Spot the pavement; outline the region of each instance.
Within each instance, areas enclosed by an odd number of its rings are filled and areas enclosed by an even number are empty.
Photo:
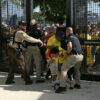
[[[81,84],[81,89],[76,89],[72,90],[68,89],[67,90],[65,93],[61,94],[56,94],[53,89],[52,91],[51,84],[51,82],[50,81],[46,81],[45,83],[40,84],[36,84],[35,82],[31,85],[25,85],[23,80],[20,77],[20,75],[15,74],[15,82],[17,83],[10,85],[6,85],[4,84],[7,77],[7,73],[1,72],[0,73],[0,100],[100,100],[100,82],[95,82],[83,81],[82,79]],[[34,80],[35,80],[35,77],[30,77]]]

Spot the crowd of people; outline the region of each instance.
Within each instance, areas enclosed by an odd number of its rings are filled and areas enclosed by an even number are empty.
[[[87,60],[88,70],[91,70],[95,65],[99,64],[99,60],[98,62],[99,59],[99,55],[100,47],[99,45],[87,45]],[[87,40],[100,40],[100,22],[98,22],[95,26],[90,20],[88,23],[88,29]]]
[[[41,83],[45,82],[45,79],[48,79],[51,74],[52,86],[55,90],[55,93],[60,93],[66,91],[66,84],[69,83],[70,87],[68,88],[72,89],[76,88],[79,89],[81,88],[80,83],[80,70],[81,64],[83,60],[83,53],[79,39],[74,35],[73,28],[71,27],[65,27],[64,24],[64,19],[62,18],[60,18],[58,22],[60,24],[57,26],[53,24],[49,26],[44,27],[40,27],[35,19],[32,19],[30,22],[30,30],[27,31],[26,28],[26,24],[24,21],[20,21],[18,26],[13,27],[12,29],[8,27],[5,28],[5,33],[7,37],[7,42],[8,40],[6,47],[7,59],[9,62],[9,70],[6,82],[4,83],[7,84],[11,84],[15,83],[14,78],[14,72],[17,66],[20,70],[21,68],[21,76],[24,80],[25,81],[25,85],[29,85],[33,83],[32,79],[30,78],[31,72],[32,74],[35,69],[36,73],[36,83]],[[45,78],[42,78],[41,75],[42,77],[44,70],[46,73]],[[73,84],[72,79],[76,80],[75,81]]]

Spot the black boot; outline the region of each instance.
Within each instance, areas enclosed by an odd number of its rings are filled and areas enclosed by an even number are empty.
[[[6,84],[14,84],[16,82],[12,80],[10,81],[7,80],[5,83]]]
[[[25,82],[25,85],[29,85],[33,84],[33,81],[31,80],[29,80]]]
[[[57,93],[61,93],[66,91],[66,87],[60,87],[54,92]]]
[[[79,84],[75,84],[74,87],[74,88],[79,89],[81,88]]]

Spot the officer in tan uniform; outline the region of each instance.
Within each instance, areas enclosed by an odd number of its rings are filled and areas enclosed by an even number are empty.
[[[26,72],[24,58],[24,49],[22,45],[22,44],[24,40],[32,43],[41,43],[39,44],[43,45],[43,43],[40,39],[36,39],[31,37],[25,33],[26,29],[26,24],[27,23],[23,22],[21,24],[21,29],[20,30],[16,32],[14,42],[13,44],[9,44],[8,49],[8,57],[9,63],[10,63],[8,76],[6,81],[5,84],[9,84],[16,83],[13,81],[14,77],[14,71],[16,67],[20,67],[21,68],[23,73],[23,77],[25,81],[26,86],[27,85],[32,84],[32,82],[29,77],[27,73]]]

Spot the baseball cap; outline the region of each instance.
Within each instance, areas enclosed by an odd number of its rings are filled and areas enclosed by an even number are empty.
[[[64,32],[62,31],[58,31],[57,33],[56,31],[56,36],[60,38],[61,39],[65,38],[64,37]]]

